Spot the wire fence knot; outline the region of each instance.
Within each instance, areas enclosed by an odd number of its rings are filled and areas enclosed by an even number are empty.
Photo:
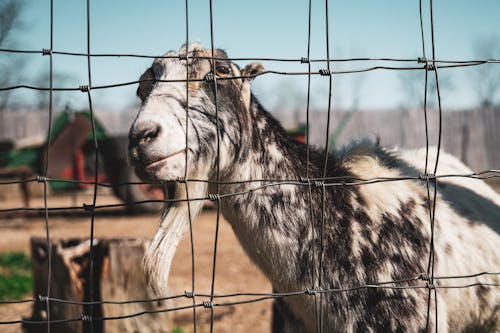
[[[44,176],[37,175],[36,178],[37,182],[43,183],[41,182],[46,182],[47,178]]]
[[[435,289],[436,289],[436,288],[435,284],[427,282],[426,285],[427,288],[432,290]]]
[[[210,301],[203,301],[202,304],[204,308],[213,308],[213,303]]]
[[[427,58],[423,57],[418,57],[417,61],[419,62],[417,63],[427,63],[428,59],[427,61]]]
[[[48,296],[38,295],[38,300],[41,302],[47,302],[49,300]]]
[[[92,321],[92,316],[90,315],[81,314],[80,319],[85,322],[89,322]]]
[[[211,201],[219,201],[220,199],[220,195],[218,194],[209,194],[208,196]]]
[[[329,76],[331,75],[331,71],[328,69],[320,69],[319,72],[320,75],[323,76]]]
[[[305,290],[305,294],[310,295],[315,295],[317,292],[317,290],[313,288],[308,288]]]
[[[52,49],[43,48],[42,51],[42,55],[52,55]]]
[[[427,63],[426,64],[424,68],[428,71],[434,71],[436,68],[437,67],[433,64]]]
[[[309,184],[310,182],[308,178],[306,177],[300,177],[299,179],[301,183],[305,184]]]
[[[89,86],[87,85],[80,85],[79,88],[80,91],[83,92],[88,92],[89,90]]]
[[[210,82],[215,81],[215,76],[214,74],[210,72],[211,73],[208,73],[206,74],[204,79],[206,82]]]
[[[418,177],[419,180],[423,180],[427,181],[433,179],[437,178],[436,177],[435,174],[419,174]]]
[[[186,183],[186,178],[182,177],[178,177],[177,180],[178,183]]]
[[[427,273],[423,273],[419,275],[418,278],[419,279],[426,281],[430,281],[431,279],[430,275]]]
[[[191,292],[185,291],[184,294],[185,297],[188,298],[193,298],[194,296],[194,292]]]
[[[89,204],[83,203],[83,209],[86,211],[90,211],[90,212],[94,210],[95,208],[96,207],[92,204]]]
[[[307,57],[301,57],[300,62],[303,64],[311,62],[309,61],[311,60]]]
[[[322,187],[324,186],[324,182],[322,181],[314,181],[314,185],[317,187]]]

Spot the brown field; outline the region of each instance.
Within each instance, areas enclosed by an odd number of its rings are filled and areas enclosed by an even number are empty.
[[[249,260],[236,239],[228,223],[221,218],[218,248],[215,290],[217,294],[240,292],[271,292],[271,285],[255,265]],[[235,305],[215,308],[214,332],[263,332],[270,331],[271,311],[271,301],[263,301],[246,305]],[[120,210],[116,210],[98,214],[95,219],[95,238],[146,238],[154,236],[159,220],[159,215],[149,215],[129,216]],[[195,293],[210,294],[216,215],[215,211],[211,210],[202,213],[194,222],[195,278]],[[33,236],[45,237],[45,221],[43,217],[28,216],[21,214],[0,217],[0,253],[14,251],[29,252],[29,239]],[[170,294],[178,294],[191,289],[191,255],[189,235],[186,236],[178,248],[170,274]],[[85,237],[90,231],[90,217],[79,214],[51,216],[49,222],[51,238]],[[26,304],[0,305],[0,321],[17,320],[30,315],[31,303]],[[170,327],[179,327],[185,332],[193,332],[193,312],[189,309],[171,313]],[[50,197],[49,206],[76,205],[81,206],[81,202],[92,203],[92,196],[79,193],[74,199],[71,195]],[[208,332],[210,323],[210,309],[197,308],[197,332]],[[17,197],[0,199],[0,208],[21,207],[22,203]],[[115,198],[108,194],[98,196],[98,204],[118,203]],[[20,332],[21,328],[15,325],[0,326],[0,332]],[[43,200],[36,198],[31,203],[31,207],[43,207]],[[205,299],[196,298],[197,304]],[[185,306],[187,300],[183,299],[181,303]],[[172,303],[168,306],[175,306],[179,304]]]

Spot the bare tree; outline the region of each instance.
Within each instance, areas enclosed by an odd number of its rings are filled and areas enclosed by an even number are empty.
[[[35,99],[36,107],[40,110],[49,108],[49,95],[48,91],[44,91],[40,90],[35,93]],[[74,77],[70,74],[59,72],[54,72],[52,77],[54,86],[62,86],[66,83],[71,81]],[[53,94],[53,107],[58,108],[69,103],[69,99],[70,93],[64,92],[58,92],[55,94]],[[46,69],[42,69],[42,70],[36,77],[34,84],[37,86],[47,86],[50,79],[49,73]]]
[[[401,103],[401,107],[405,109],[409,109],[413,107],[422,107],[424,103],[424,98],[422,93],[424,85],[424,76],[422,71],[402,71],[398,73],[398,77],[401,89],[402,100]]]
[[[398,75],[401,87],[401,92],[403,100],[401,104],[403,108],[408,109],[414,107],[423,108],[425,103],[425,73],[423,70],[417,71],[410,70],[408,71],[401,71]],[[438,105],[437,94],[437,86],[433,72],[428,72],[427,93],[427,107],[436,109]],[[441,92],[446,91],[450,91],[454,89],[451,73],[440,72],[439,79],[439,88]]]
[[[475,73],[475,78],[472,82],[472,87],[476,93],[479,104],[482,108],[494,106],[497,101],[498,96],[500,92],[500,68],[499,64],[490,63],[477,66]],[[474,41],[473,48],[474,55],[480,60],[492,59],[500,57],[500,38],[497,36],[492,36],[488,37],[481,37]]]
[[[0,44],[2,47],[7,43],[13,32],[14,32],[21,27],[21,24],[19,18],[24,5],[24,2],[20,0],[0,0]]]
[[[24,6],[24,0],[0,0],[0,48],[5,48],[13,45],[17,42],[12,39],[16,32],[20,31],[23,27],[20,16]],[[5,86],[13,84],[19,80],[19,73],[15,70],[21,67],[22,59],[15,59],[7,54],[3,54],[0,63],[0,71],[2,74],[0,77],[0,86]],[[13,91],[4,91],[0,93],[0,113],[6,109]]]

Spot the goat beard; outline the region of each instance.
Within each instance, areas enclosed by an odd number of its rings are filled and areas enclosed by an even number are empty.
[[[162,297],[167,296],[168,288],[168,278],[171,265],[177,246],[189,228],[190,222],[190,215],[193,220],[199,213],[204,205],[202,200],[194,201],[182,201],[178,202],[168,210],[165,210],[162,216],[160,225],[153,239],[146,250],[143,263],[147,281],[149,286],[156,296]],[[203,183],[188,183],[189,193],[189,199],[206,197],[207,186]],[[176,194],[175,199],[187,199],[185,184],[178,184],[176,187]]]

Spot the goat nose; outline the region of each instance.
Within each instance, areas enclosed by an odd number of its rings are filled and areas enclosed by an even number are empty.
[[[150,122],[144,122],[135,125],[130,132],[129,139],[131,145],[144,144],[150,143],[152,141],[157,138],[161,131],[161,127],[159,124]]]

